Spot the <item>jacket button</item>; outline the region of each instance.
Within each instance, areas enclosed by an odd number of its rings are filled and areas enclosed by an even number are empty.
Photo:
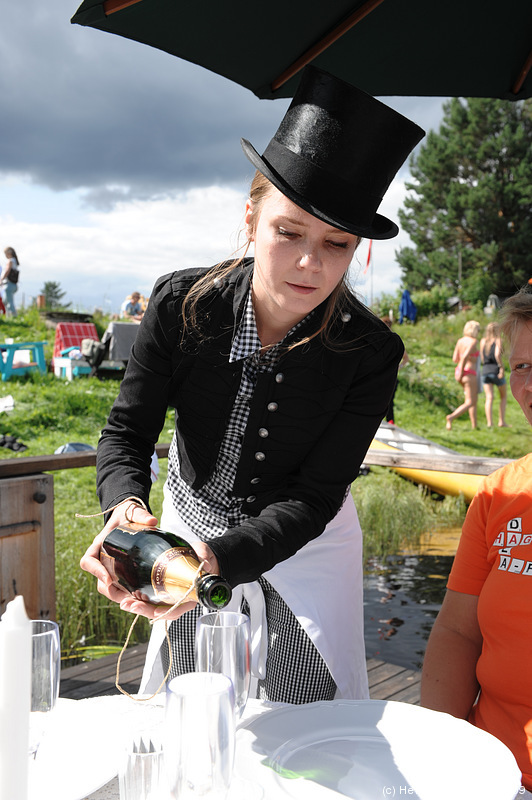
[[[342,322],[346,323],[350,321],[351,319],[351,315],[349,312],[345,312],[341,314],[341,318]]]
[[[255,458],[256,460],[261,462],[265,460],[266,458],[265,454],[264,453],[259,451],[255,453]]]
[[[246,498],[246,502],[252,504],[250,503],[254,503],[256,501],[256,497],[257,496],[251,495]]]
[[[250,482],[252,485],[256,485],[260,483],[261,482],[261,478],[259,477],[253,477]]]
[[[274,412],[278,410],[278,404],[275,402],[270,402],[267,407],[267,410],[271,412]]]
[[[282,383],[284,380],[284,374],[282,373],[278,373],[275,375],[275,379],[276,383]]]
[[[260,428],[258,432],[260,437],[262,438],[266,438],[269,436],[269,432],[268,430],[264,428]]]

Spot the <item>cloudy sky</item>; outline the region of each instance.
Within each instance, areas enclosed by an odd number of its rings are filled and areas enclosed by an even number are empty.
[[[126,294],[136,289],[148,296],[155,279],[166,272],[188,266],[209,265],[232,253],[238,245],[247,187],[254,171],[239,147],[243,135],[262,153],[287,108],[288,100],[260,101],[251,92],[203,69],[149,47],[69,22],[78,5],[75,0],[5,0],[0,6],[0,96],[3,102],[0,141],[0,247],[14,246],[21,262],[21,282],[16,302],[28,304],[39,293],[45,281],[58,281],[75,309],[117,311]],[[394,292],[401,284],[394,252],[409,241],[403,233],[391,242],[374,242],[372,266],[364,276],[368,244],[362,245],[353,272],[360,295],[368,302],[383,291]],[[438,128],[442,118],[442,98],[382,98],[426,129]],[[392,185],[379,211],[397,221],[397,208],[403,204],[406,167]]]

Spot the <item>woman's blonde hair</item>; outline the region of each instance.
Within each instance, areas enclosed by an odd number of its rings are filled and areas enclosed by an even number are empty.
[[[491,322],[487,324],[485,331],[484,338],[490,342],[499,338],[500,334],[499,324],[495,322]]]
[[[504,301],[500,315],[500,327],[503,334],[511,347],[519,327],[523,324],[532,323],[532,294],[526,286],[518,292]]]
[[[242,263],[248,252],[261,210],[264,202],[275,187],[261,172],[256,171],[250,187],[249,197],[252,202],[252,209],[248,223],[247,238],[242,255],[233,260],[221,262],[206,272],[189,290],[182,304],[183,326],[183,339],[188,330],[197,331],[199,327],[198,312],[198,304],[202,297],[212,290],[213,280],[222,281]],[[349,285],[346,272],[342,279],[328,297],[321,325],[312,335],[292,344],[290,348],[302,345],[319,335],[326,346],[334,348],[335,343],[331,333],[333,325],[338,318],[356,308],[357,313],[366,313],[372,318],[374,314],[357,301]],[[358,237],[357,248],[362,238]]]
[[[480,323],[474,320],[470,320],[465,323],[463,330],[463,335],[472,337],[477,338],[480,328]]]

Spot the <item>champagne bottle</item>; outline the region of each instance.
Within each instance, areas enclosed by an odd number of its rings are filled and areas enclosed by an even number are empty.
[[[193,587],[186,601],[198,601],[210,610],[219,610],[228,604],[231,598],[231,587],[221,576],[209,574],[199,569],[200,562],[192,547],[177,535],[158,529],[135,524],[116,527],[107,536],[101,546],[100,559],[112,577],[114,582],[144,600],[156,604],[172,605],[182,598],[189,589]]]

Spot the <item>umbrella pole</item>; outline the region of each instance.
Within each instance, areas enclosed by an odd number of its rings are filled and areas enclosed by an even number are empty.
[[[529,72],[532,67],[532,51],[530,51],[527,59],[521,71],[517,80],[512,88],[512,92],[515,94],[518,94]]]
[[[141,0],[104,0],[103,9],[105,16],[109,16],[111,14],[121,10],[136,3],[141,2]]]
[[[384,1],[382,0],[369,0],[365,4],[339,24],[316,44],[308,50],[279,76],[271,84],[272,91],[276,91],[294,75],[302,69],[359,22]],[[135,3],[139,0],[131,0]]]

